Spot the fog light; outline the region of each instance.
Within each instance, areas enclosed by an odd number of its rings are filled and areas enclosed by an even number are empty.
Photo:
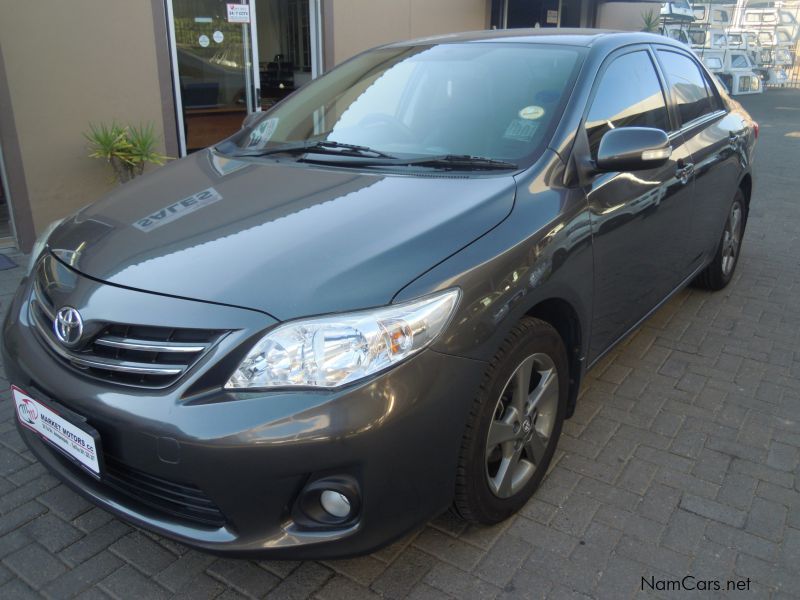
[[[310,474],[310,480],[300,492],[292,509],[292,518],[297,526],[304,529],[312,530],[339,529],[353,526],[361,514],[361,502],[360,489],[358,483],[354,477],[348,474],[335,475],[331,474],[320,477],[316,474]]]
[[[323,509],[332,516],[341,519],[345,518],[351,513],[351,506],[347,497],[339,492],[332,490],[324,490],[320,496],[320,503]]]

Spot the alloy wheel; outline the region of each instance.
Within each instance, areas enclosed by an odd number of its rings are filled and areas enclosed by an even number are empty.
[[[722,248],[722,272],[725,277],[730,276],[735,266],[739,251],[741,242],[742,218],[742,208],[740,202],[734,202],[732,206],[728,217],[723,235]]]
[[[558,372],[552,359],[546,354],[536,353],[523,360],[511,375],[498,399],[487,436],[485,459],[488,484],[493,494],[501,498],[508,498],[519,492],[530,480],[544,459],[556,420],[559,397]]]

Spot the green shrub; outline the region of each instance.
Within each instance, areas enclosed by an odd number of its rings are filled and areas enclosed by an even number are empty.
[[[143,173],[146,164],[163,165],[169,158],[156,152],[158,141],[152,122],[145,125],[141,124],[137,126],[122,126],[114,121],[109,125],[102,123],[98,125],[90,123],[89,130],[83,134],[89,144],[89,157],[107,161],[112,168],[114,179],[120,183],[124,183]]]

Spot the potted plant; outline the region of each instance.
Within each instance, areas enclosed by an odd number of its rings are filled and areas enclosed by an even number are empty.
[[[647,32],[658,33],[659,27],[660,15],[654,10],[649,10],[641,14],[643,27],[641,31]]]
[[[120,183],[124,183],[143,173],[144,169],[147,164],[163,165],[169,158],[155,151],[158,141],[152,124],[133,126],[124,126],[112,121],[110,125],[102,123],[98,125],[90,124],[89,131],[83,134],[89,145],[89,157],[107,161],[112,168],[114,179]]]

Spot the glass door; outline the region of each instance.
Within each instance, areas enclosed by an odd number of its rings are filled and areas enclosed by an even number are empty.
[[[559,0],[507,0],[506,5],[506,27],[510,29],[514,28],[553,27],[559,26]]]
[[[261,109],[253,64],[257,64],[255,40],[255,2],[214,0],[168,0],[167,7],[172,43],[173,63],[182,153],[189,153],[212,145],[235,132],[250,111]]]
[[[315,57],[316,39],[311,33],[317,26],[316,21],[312,29],[311,22],[317,15],[315,3],[307,0],[253,0],[257,7],[257,41],[259,60],[259,78],[261,97],[261,105],[265,110],[278,102],[311,79],[316,72]]]

